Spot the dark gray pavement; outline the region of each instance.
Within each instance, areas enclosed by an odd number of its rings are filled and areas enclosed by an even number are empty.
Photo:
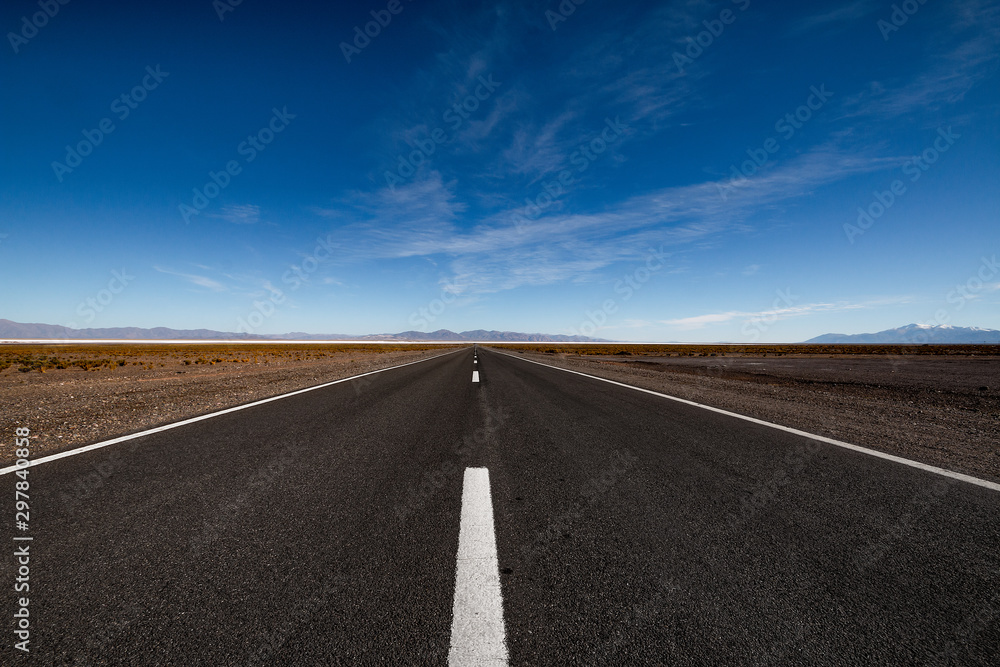
[[[993,664],[1000,651],[1000,493],[723,415],[479,349],[481,383],[471,383],[472,348],[438,358],[283,399],[32,468],[32,652],[24,657],[9,644],[0,651],[0,664],[185,665],[304,664],[446,664],[450,629],[463,469],[484,465],[490,472],[511,665],[584,664]],[[13,519],[13,476],[5,475],[5,509]],[[13,558],[1,559],[4,582],[14,581]]]

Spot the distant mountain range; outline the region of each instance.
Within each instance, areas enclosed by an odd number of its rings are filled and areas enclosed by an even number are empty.
[[[20,323],[0,318],[0,339],[24,339],[89,340],[98,339],[151,340],[289,340],[326,341],[354,340],[365,341],[445,341],[464,342],[487,341],[522,342],[607,342],[602,339],[574,336],[498,331],[475,330],[456,333],[449,330],[440,330],[432,332],[409,331],[393,334],[374,334],[355,336],[340,334],[310,334],[299,332],[272,335],[225,332],[204,329],[180,330],[162,327],[150,328],[126,327],[73,329],[64,326],[34,323]]]
[[[830,333],[813,338],[804,342],[818,344],[1000,344],[1000,330],[971,327],[957,327],[949,325],[932,325],[910,324],[905,326],[875,333],[850,335]]]
[[[458,333],[443,329],[431,332],[411,331],[389,334],[348,335],[344,334],[311,334],[300,332],[280,334],[249,334],[217,331],[205,329],[179,330],[163,327],[150,328],[128,327],[73,329],[64,326],[35,323],[20,323],[0,318],[0,339],[57,340],[87,340],[102,339],[125,340],[240,340],[281,341],[295,340],[308,341],[438,341],[461,342],[493,341],[500,342],[611,342],[604,339],[575,336],[488,330],[475,330]],[[1000,330],[971,327],[911,324],[902,327],[869,334],[845,334],[829,333],[804,341],[812,344],[1000,344]]]

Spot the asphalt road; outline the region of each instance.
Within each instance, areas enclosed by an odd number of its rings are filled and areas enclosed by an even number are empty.
[[[473,349],[436,358],[32,467],[31,478],[31,653],[13,649],[15,560],[0,558],[10,614],[0,664],[79,665],[446,664],[449,650],[464,469],[488,468],[510,665],[733,664],[760,665],[993,664],[1000,653],[1000,492],[479,348],[479,383],[472,383]],[[13,520],[13,475],[0,476],[5,510]]]

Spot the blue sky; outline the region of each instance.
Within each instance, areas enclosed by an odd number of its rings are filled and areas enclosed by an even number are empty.
[[[3,131],[0,173],[0,264],[5,278],[0,318],[84,327],[130,326],[350,334],[478,328],[586,335],[632,341],[796,342],[826,332],[859,333],[917,322],[1000,328],[1000,231],[1000,5],[996,2],[810,2],[470,2],[425,0],[359,3],[182,2],[173,4],[17,1],[3,3]]]

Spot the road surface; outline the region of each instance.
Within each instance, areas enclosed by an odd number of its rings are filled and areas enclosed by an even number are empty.
[[[11,631],[0,664],[239,664],[448,664],[455,617],[484,618],[483,645],[499,638],[511,665],[732,664],[991,664],[1000,653],[1000,491],[481,348],[470,348],[254,406],[31,467],[30,654],[15,649]],[[494,561],[481,554],[482,573],[499,575],[496,600],[488,583],[457,595],[470,581],[457,576],[461,535],[495,545]],[[10,609],[15,609],[15,559],[1,560]],[[14,474],[0,475],[10,522],[14,517]],[[471,504],[493,515],[475,525],[465,520]],[[503,616],[477,611],[475,604],[498,604]]]

